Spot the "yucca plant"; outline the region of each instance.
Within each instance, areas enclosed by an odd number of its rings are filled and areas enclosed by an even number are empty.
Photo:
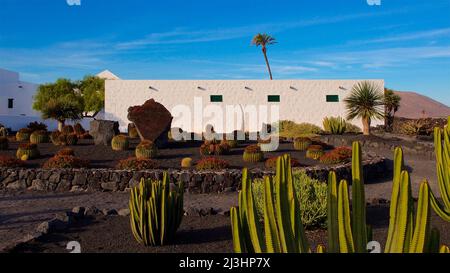
[[[434,140],[436,160],[436,168],[440,195],[443,201],[443,205],[438,201],[431,191],[431,203],[434,210],[444,221],[450,222],[450,117],[448,117],[448,121],[446,125],[443,130],[443,137],[440,128],[434,128]]]
[[[347,125],[346,121],[341,117],[326,117],[323,119],[323,123],[324,131],[332,134],[336,134],[340,135],[345,133]]]
[[[131,194],[129,203],[131,230],[136,240],[140,243],[146,246],[157,246],[164,245],[173,241],[177,230],[181,223],[183,215],[183,204],[184,186],[181,181],[174,191],[170,189],[168,174],[164,173],[162,181],[154,181],[141,179],[139,185],[131,190]]]

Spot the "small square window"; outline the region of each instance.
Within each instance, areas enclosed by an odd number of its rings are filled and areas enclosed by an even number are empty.
[[[268,102],[280,102],[280,96],[278,95],[269,95],[268,98]]]
[[[8,108],[11,109],[13,108],[14,104],[14,99],[10,98],[8,100]]]
[[[339,95],[327,95],[326,98],[326,102],[339,102]]]
[[[223,102],[223,96],[221,95],[211,95],[210,98],[210,102]]]

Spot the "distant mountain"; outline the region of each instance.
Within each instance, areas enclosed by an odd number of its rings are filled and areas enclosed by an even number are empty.
[[[395,114],[398,117],[410,118],[413,119],[427,117],[446,117],[450,116],[450,107],[443,104],[426,96],[413,92],[406,92],[402,91],[400,92],[396,91],[395,93],[401,96],[400,110]]]

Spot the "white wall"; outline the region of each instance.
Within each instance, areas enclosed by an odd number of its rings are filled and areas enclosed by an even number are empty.
[[[127,109],[131,106],[143,104],[146,100],[153,98],[158,102],[164,105],[174,115],[174,107],[181,104],[193,109],[195,96],[201,98],[204,106],[211,105],[217,105],[224,109],[225,105],[246,106],[255,104],[257,108],[262,105],[278,105],[280,110],[280,119],[311,123],[321,126],[323,118],[327,116],[345,116],[346,112],[344,98],[348,96],[354,84],[363,80],[228,80],[107,80],[105,86],[105,118],[119,121],[121,130],[125,131],[129,122],[127,118]],[[211,124],[217,128],[214,123],[204,119],[196,124],[194,116],[188,121],[183,121],[180,125],[180,120],[174,119],[174,123],[184,130],[199,133],[204,130],[206,124]],[[223,103],[210,103],[210,95],[223,95]],[[267,95],[280,95],[281,102],[267,103]],[[339,95],[339,102],[326,102],[326,95]],[[377,83],[382,91],[384,80],[370,80]],[[361,127],[361,122],[355,119],[354,124]],[[383,122],[374,120],[373,125],[381,124]]]

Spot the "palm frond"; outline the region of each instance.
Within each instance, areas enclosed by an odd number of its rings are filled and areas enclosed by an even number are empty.
[[[353,86],[351,93],[344,101],[346,105],[347,111],[347,119],[351,120],[357,118],[380,119],[384,117],[384,113],[383,109],[384,103],[384,97],[380,86],[373,82],[369,81],[363,81],[359,82]]]

